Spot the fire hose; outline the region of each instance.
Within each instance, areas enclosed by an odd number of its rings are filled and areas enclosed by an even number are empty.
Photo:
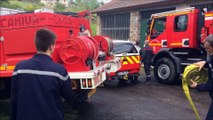
[[[208,79],[207,71],[208,70],[204,69],[199,70],[199,66],[193,64],[188,66],[187,66],[184,71],[182,81],[182,86],[185,94],[194,112],[196,116],[197,120],[201,120],[201,119],[197,110],[194,104],[190,95],[190,94],[189,90],[188,85],[190,86],[191,84],[190,80],[193,80],[199,84],[197,85],[201,84],[206,83]]]

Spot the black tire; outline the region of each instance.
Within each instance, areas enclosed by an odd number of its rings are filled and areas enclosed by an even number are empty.
[[[83,103],[87,103],[89,99],[88,97],[87,99],[87,97],[89,90],[79,90],[75,91],[72,92],[74,92],[73,95],[74,93],[72,101],[69,101],[72,106],[75,107],[77,107],[75,106]]]
[[[135,75],[131,77],[130,80],[131,83],[137,83],[138,81],[138,75]]]
[[[128,81],[129,80],[119,79],[118,80],[118,86],[124,86],[128,84],[127,80]]]
[[[4,87],[0,88],[0,99],[6,99],[10,98],[10,79],[5,79],[1,81],[0,82],[2,84],[4,84]]]
[[[159,59],[156,63],[154,67],[154,74],[155,78],[159,81],[158,82],[167,84],[171,84],[175,83],[176,79],[177,81],[178,76],[176,66],[175,64],[171,59],[167,58],[163,58]]]

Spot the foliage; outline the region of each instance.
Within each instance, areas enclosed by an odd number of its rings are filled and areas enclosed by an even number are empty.
[[[101,5],[101,3],[96,0],[76,0],[75,4],[76,5],[72,8],[78,11],[86,10],[90,10],[95,9]]]
[[[65,6],[64,5],[57,2],[54,8],[55,11],[65,11]]]
[[[68,7],[66,7],[58,2],[56,4],[54,8],[49,8],[52,9],[53,9],[57,11],[68,11],[77,12],[85,10],[90,10],[95,9],[101,5],[103,4],[103,2],[99,2],[96,0],[70,0],[70,3]],[[1,7],[4,7],[14,9],[22,9],[26,11],[31,11],[37,9],[41,9],[39,8],[47,7],[48,9],[48,6],[45,6],[39,2],[41,0],[0,0]]]
[[[2,4],[4,2],[8,2],[8,0],[0,0],[0,4]]]
[[[93,36],[97,34],[97,25],[93,23],[91,23],[92,35]]]
[[[66,7],[57,0],[57,2],[55,6],[54,7],[50,6],[46,6],[42,4],[39,1],[41,0],[0,0],[1,7],[9,8],[14,9],[21,9],[27,11],[32,11],[36,9],[40,9],[45,7],[50,9],[54,9],[55,11],[64,12],[62,11],[71,12],[79,12],[85,10],[91,10],[95,9],[100,6],[103,5],[103,2],[99,2],[96,0],[70,0],[70,3],[68,7]],[[95,35],[97,30],[96,29],[96,25],[94,21],[96,20],[92,19],[91,23],[92,35]]]
[[[39,0],[19,0],[19,1],[31,3],[39,3],[41,1]]]
[[[7,2],[2,2],[1,7],[9,8],[14,9],[22,9],[26,11],[32,11],[36,9],[40,9],[40,8],[44,7],[44,5],[39,3],[30,3],[26,2],[16,1],[13,0],[12,2],[12,0]]]

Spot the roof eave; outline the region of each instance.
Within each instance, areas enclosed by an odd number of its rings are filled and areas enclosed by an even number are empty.
[[[126,10],[137,9],[143,7],[147,7],[155,5],[159,5],[160,3],[161,6],[167,4],[171,4],[178,3],[186,1],[187,0],[165,0],[167,1],[153,2],[155,3],[140,4],[133,6],[123,7],[119,8],[115,8],[111,9],[103,10],[92,11],[92,13],[97,13],[98,14],[103,13],[114,12],[122,10]]]

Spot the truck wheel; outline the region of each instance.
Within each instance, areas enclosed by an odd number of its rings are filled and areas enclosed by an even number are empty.
[[[75,107],[79,105],[80,104],[88,102],[88,98],[87,97],[89,90],[76,90],[74,91],[73,92],[73,97],[72,101],[69,101],[72,106]]]
[[[177,75],[175,63],[170,59],[168,58],[162,58],[158,60],[154,68],[154,74],[156,79],[161,83],[170,84],[174,83],[177,78],[178,75]]]
[[[131,83],[138,83],[138,75],[135,75],[131,77],[130,80]]]
[[[122,79],[118,79],[119,83],[118,81],[118,86],[124,86],[128,84],[127,81],[127,80]]]

